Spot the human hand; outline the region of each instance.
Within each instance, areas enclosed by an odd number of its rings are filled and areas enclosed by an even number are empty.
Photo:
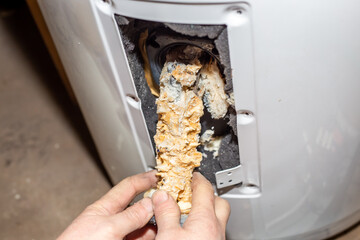
[[[199,173],[194,173],[192,187],[193,192],[192,199],[192,208],[187,219],[184,224],[180,227],[180,210],[176,202],[170,195],[163,191],[159,191],[155,192],[152,198],[153,206],[158,229],[156,237],[156,240],[184,239],[189,240],[216,240],[225,239],[225,229],[230,213],[230,207],[228,202],[220,197],[214,196],[212,185]]]
[[[137,194],[156,186],[157,179],[155,175],[155,171],[151,171],[126,178],[113,188],[99,200],[86,208],[61,235],[57,240],[79,240],[84,239],[89,240],[93,239],[100,240],[98,239],[114,240],[122,239],[128,234],[138,229],[143,231],[135,235],[146,239],[155,239],[155,232],[153,228],[143,228],[148,222],[153,215],[153,209],[151,199],[145,198],[130,207],[126,208],[131,201]]]

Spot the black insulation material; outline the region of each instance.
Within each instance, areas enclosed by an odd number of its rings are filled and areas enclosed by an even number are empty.
[[[156,111],[155,96],[152,95],[146,81],[143,68],[143,60],[138,45],[138,41],[140,34],[146,30],[150,33],[164,27],[174,31],[174,36],[180,34],[192,37],[204,38],[211,39],[214,43],[218,52],[226,81],[225,89],[227,93],[233,92],[230,60],[229,58],[228,39],[226,26],[222,25],[200,25],[178,24],[160,23],[134,19],[115,15],[115,18],[118,25],[123,44],[128,60],[129,65],[137,92],[141,102],[141,107],[153,146],[156,150],[153,138],[156,132],[156,125],[158,118]],[[226,130],[218,131],[215,125],[215,135],[223,136],[218,157],[214,158],[213,153],[205,150],[203,146],[198,147],[199,151],[205,153],[199,170],[210,182],[216,183],[214,173],[229,168],[234,167],[240,164],[238,146],[236,134],[236,116],[235,110],[230,107],[225,119],[213,120],[213,126],[218,121],[224,121],[228,123],[219,127]],[[211,120],[203,117],[201,120],[202,128],[202,132],[211,127]]]
[[[199,37],[207,37],[210,39],[214,39],[218,37],[222,31],[226,29],[227,28],[223,25],[203,25],[185,24],[165,23],[166,27],[167,26],[174,31],[188,36]]]

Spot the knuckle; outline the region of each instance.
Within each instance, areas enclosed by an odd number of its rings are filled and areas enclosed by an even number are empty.
[[[103,232],[101,233],[105,236],[115,236],[117,232],[117,228],[116,224],[112,221],[104,221],[104,223],[103,221],[99,227],[99,230]]]
[[[136,180],[134,179],[135,177],[133,176],[131,176],[126,178],[123,180],[125,187],[126,185],[127,191],[127,192],[131,194],[135,194],[136,192],[136,183],[135,185]]]
[[[83,213],[87,215],[108,215],[110,214],[108,210],[98,201],[96,201],[96,202],[86,207]]]
[[[124,214],[126,219],[131,222],[135,225],[138,226],[142,225],[142,223],[146,218],[147,220],[147,213],[144,207],[140,206],[140,204],[137,204],[130,208],[129,208],[125,211],[122,213]]]
[[[205,179],[203,179],[205,180],[200,183],[195,185],[195,187],[202,188],[206,191],[213,194],[214,192],[213,188],[211,183]]]
[[[200,217],[203,217],[204,219],[208,219],[210,216],[211,218],[215,216],[214,205],[212,204],[208,204],[206,205],[198,206],[195,210],[194,208],[194,213]]]
[[[162,203],[154,209],[154,213],[156,218],[162,219],[166,219],[170,218],[171,219],[179,217],[180,213],[180,210],[177,204],[172,202],[168,200]]]
[[[175,208],[177,207],[175,206],[167,201],[167,202],[162,203],[158,208],[157,211],[158,209],[158,215],[162,215],[160,216],[167,215],[176,215],[178,213],[179,209]]]
[[[204,183],[204,187],[205,186],[210,189],[211,189],[212,193],[213,192],[213,188],[211,183],[206,179],[204,177],[203,185]]]
[[[191,219],[192,221],[204,224],[205,226],[210,225],[214,222],[216,222],[216,218],[215,214],[212,213],[212,211],[194,211],[192,215],[191,214]]]

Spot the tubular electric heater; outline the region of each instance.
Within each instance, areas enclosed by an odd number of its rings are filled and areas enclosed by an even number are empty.
[[[242,2],[221,0],[191,0],[154,1],[118,0],[56,1],[38,0],[40,6],[104,164],[114,183],[126,177],[155,167],[155,147],[153,139],[156,129],[157,116],[155,103],[161,69],[169,55],[191,55],[189,48],[201,51],[201,62],[215,62],[225,82],[225,93],[232,99],[225,116],[219,119],[212,118],[207,110],[201,119],[202,133],[211,128],[218,145],[215,150],[203,145],[198,148],[203,153],[203,160],[199,170],[212,182],[217,193],[230,202],[232,210],[227,230],[227,239],[321,239],[334,235],[360,220],[360,14],[360,2],[345,0],[341,2],[329,1],[308,1],[263,0]]]

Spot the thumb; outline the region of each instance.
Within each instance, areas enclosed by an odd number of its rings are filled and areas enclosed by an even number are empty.
[[[180,210],[177,204],[173,198],[166,192],[165,191],[157,190],[152,197],[152,199],[156,223],[158,227],[158,231],[159,233],[173,229],[180,228]]]
[[[122,212],[112,216],[116,230],[116,231],[120,233],[124,236],[132,232],[145,226],[153,215],[152,203],[149,198],[144,198],[132,206],[128,208]]]

